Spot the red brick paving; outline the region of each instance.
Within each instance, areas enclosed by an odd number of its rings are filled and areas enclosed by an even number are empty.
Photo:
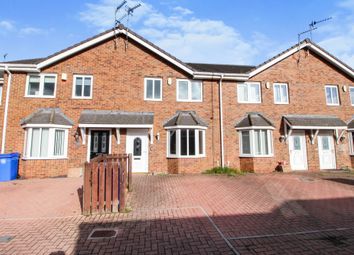
[[[87,217],[80,216],[36,219],[0,219],[0,235],[14,235],[14,239],[8,243],[0,243],[0,254],[197,254],[232,254],[231,250],[204,213],[203,208],[216,225],[231,243],[234,248],[242,254],[354,254],[354,186],[331,180],[324,180],[329,176],[318,176],[299,174],[270,174],[266,175],[251,175],[236,177],[193,175],[179,176],[156,176],[134,175],[134,186],[129,198],[130,207],[134,210],[130,213]],[[94,228],[116,228],[120,230],[116,238],[96,240],[87,239]],[[316,230],[320,232],[313,233],[297,234],[291,233]],[[343,179],[350,180],[351,176],[347,177]],[[17,212],[16,217],[22,213]],[[34,211],[33,207],[28,210]]]

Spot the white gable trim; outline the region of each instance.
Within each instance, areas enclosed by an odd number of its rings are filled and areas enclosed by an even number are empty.
[[[351,69],[347,67],[324,51],[315,45],[311,43],[307,42],[303,42],[299,47],[295,47],[292,49],[282,54],[271,61],[263,65],[262,65],[253,71],[249,73],[249,78],[251,78],[261,72],[281,61],[302,49],[306,47],[308,47],[312,50],[319,55],[323,57],[331,63],[338,67],[340,69],[348,74],[352,77],[354,77],[354,73]]]
[[[36,68],[41,69],[62,59],[70,56],[85,49],[97,44],[114,36],[115,36],[115,32],[111,31],[98,37],[88,41],[73,48],[63,52],[48,59],[38,64]],[[171,63],[192,75],[194,70],[192,70],[163,52],[131,33],[123,29],[117,29],[116,32],[117,34],[122,34],[126,35],[141,45],[150,50]]]

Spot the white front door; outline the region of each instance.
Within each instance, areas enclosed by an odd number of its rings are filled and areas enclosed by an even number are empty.
[[[336,169],[336,159],[334,147],[334,140],[333,135],[327,134],[319,134],[318,137],[318,149],[319,153],[320,169]]]
[[[135,172],[148,172],[148,150],[149,144],[148,146],[149,141],[148,136],[148,129],[127,129],[126,146],[126,153],[131,153],[132,155],[132,171]]]
[[[306,145],[305,132],[303,131],[294,131],[289,138],[289,143],[290,161],[291,169],[294,170],[306,170],[308,169],[307,160],[307,152]]]

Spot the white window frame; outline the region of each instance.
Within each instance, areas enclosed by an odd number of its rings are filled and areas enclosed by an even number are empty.
[[[351,95],[351,90],[353,90],[354,92],[354,86],[349,86],[349,93],[351,105],[354,106],[354,97],[353,95],[353,99]]]
[[[350,155],[353,156],[354,156],[354,147],[353,136],[354,130],[348,130],[349,145],[350,149]]]
[[[183,127],[179,128],[171,128],[167,129],[167,142],[166,140],[167,146],[166,145],[167,150],[167,155],[166,153],[167,158],[199,158],[206,157],[206,129],[203,129],[199,127]],[[194,130],[195,134],[195,155],[181,155],[181,147],[180,149],[181,132],[182,128],[187,130],[187,154],[189,154],[189,130]],[[176,131],[176,154],[170,154],[170,131]],[[199,148],[199,131],[203,132],[202,133],[203,145],[203,153],[200,153]]]
[[[326,85],[325,88],[325,96],[326,104],[329,106],[339,106],[340,104],[340,100],[339,89],[337,85]],[[335,88],[337,92],[338,102],[339,103],[329,103],[327,100],[327,88]],[[332,98],[331,98],[332,100],[334,99]]]
[[[261,86],[260,82],[245,82],[241,83],[238,83],[236,87],[236,89],[237,99],[238,103],[247,104],[260,104],[262,101],[262,93]],[[259,100],[250,100],[249,91],[249,86],[252,85],[258,85],[259,91]],[[242,85],[246,85],[247,87],[247,94],[248,100],[246,101],[240,99],[239,94],[239,86],[241,86]]]
[[[145,78],[144,79],[144,100],[147,101],[162,101],[162,97],[163,91],[162,92],[163,87],[163,83],[162,78],[147,77]],[[152,91],[153,98],[147,98],[147,82],[148,80],[152,80],[153,82],[153,93]],[[160,98],[154,98],[155,86],[155,81],[160,81]]]
[[[288,84],[286,83],[273,83],[273,92],[274,100],[274,104],[289,104],[289,91]],[[278,86],[280,87],[280,94],[281,100],[280,102],[276,101],[276,92],[275,87]],[[284,98],[281,92],[282,92],[282,91],[281,87],[284,86],[286,87],[286,101],[283,101]]]
[[[58,75],[54,73],[28,73],[26,78],[25,95],[26,98],[54,98],[56,97],[57,83],[57,77]],[[43,94],[44,90],[44,80],[45,76],[55,76],[54,95],[52,96],[47,96],[49,95],[44,96]],[[30,95],[28,94],[29,82],[30,76],[39,76],[40,78],[39,91],[39,95]]]
[[[195,80],[181,79],[176,79],[176,101],[179,102],[203,102],[203,82],[199,80]],[[188,99],[179,99],[179,82],[181,82],[182,81],[187,82],[188,84]],[[200,99],[192,99],[192,82],[200,82],[201,86],[201,92]]]
[[[256,128],[258,129],[245,129],[239,130],[239,147],[240,157],[250,157],[255,158],[260,157],[258,158],[267,157],[272,157],[274,156],[273,145],[273,131],[270,129],[260,129]],[[262,155],[257,155],[256,152],[256,146],[255,131],[259,131],[260,130],[265,131],[267,132],[268,148],[268,154]],[[242,137],[242,132],[249,132],[250,142],[250,154],[244,154],[242,148],[242,142],[243,144]]]
[[[68,142],[69,128],[65,126],[48,125],[44,125],[42,126],[35,126],[27,127],[25,131],[24,154],[24,159],[29,160],[43,160],[62,159],[66,159],[68,158],[67,153],[68,155]],[[48,142],[48,156],[46,157],[31,157],[31,151],[32,133],[34,128],[38,129],[39,127],[40,131],[40,135],[42,136],[42,129],[49,129]],[[54,152],[55,130],[60,130],[64,131],[64,151],[63,155],[56,156],[55,157]]]
[[[74,99],[92,99],[93,97],[93,88],[94,82],[93,75],[88,75],[74,74],[73,76],[73,80],[72,97]],[[82,78],[83,80],[83,86],[82,93],[83,95],[84,87],[84,79],[87,78],[91,78],[91,85],[90,92],[90,96],[76,96],[75,92],[76,86],[76,78]]]
[[[4,83],[0,82],[0,105],[2,105],[2,101],[3,91],[3,84]]]

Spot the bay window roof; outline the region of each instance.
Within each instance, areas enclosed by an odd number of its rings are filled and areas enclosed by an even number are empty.
[[[284,115],[283,118],[288,125],[292,128],[294,129],[298,128],[307,129],[312,129],[316,128],[325,129],[342,128],[346,128],[348,126],[347,125],[344,121],[339,118],[335,116],[327,115]]]
[[[348,124],[348,129],[353,130],[354,130],[354,117]]]
[[[21,120],[21,125],[37,124],[54,125],[73,126],[74,122],[61,111],[61,109],[57,108],[39,108],[37,111],[31,114],[25,118]]]
[[[177,111],[175,115],[174,115],[169,119],[167,120],[163,126],[165,127],[184,126],[195,126],[208,127],[208,124],[201,118],[197,115],[195,111]]]
[[[273,123],[267,118],[260,113],[255,112],[252,112],[248,113],[239,121],[235,124],[236,129],[241,129],[254,127],[265,128],[273,129],[275,127]]]

